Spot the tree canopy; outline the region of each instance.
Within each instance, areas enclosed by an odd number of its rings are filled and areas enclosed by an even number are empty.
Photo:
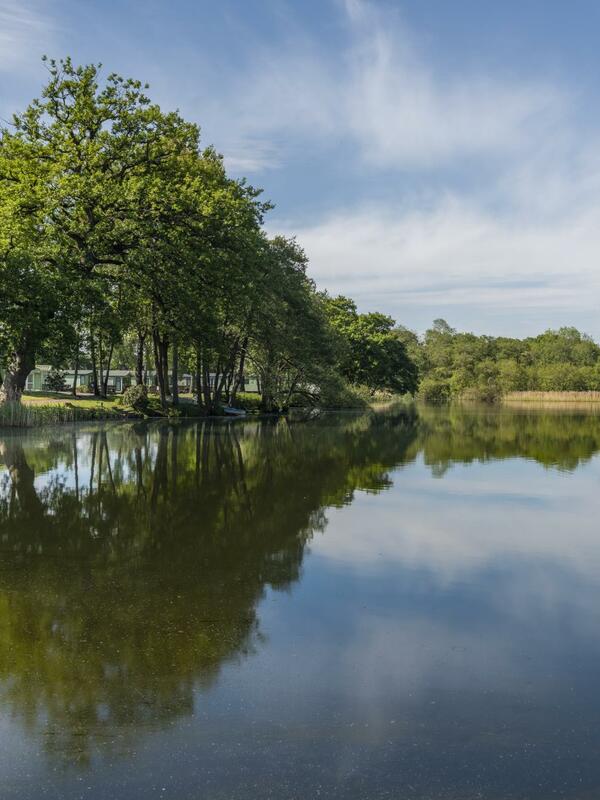
[[[222,157],[211,147],[201,147],[199,128],[173,111],[165,112],[148,97],[146,84],[111,73],[104,78],[100,64],[78,66],[68,59],[47,61],[49,78],[39,97],[0,131],[0,287],[4,306],[0,324],[1,401],[19,401],[28,375],[41,356],[57,368],[87,366],[91,371],[95,394],[106,395],[109,372],[115,365],[135,368],[136,382],[142,386],[152,370],[163,406],[178,403],[178,374],[184,369],[193,373],[198,402],[208,411],[235,400],[248,370],[258,377],[265,410],[283,409],[295,402],[321,402],[325,387],[331,402],[333,385],[344,396],[344,386],[361,385],[369,391],[407,392],[416,389],[416,371],[394,329],[394,321],[379,313],[359,314],[351,300],[327,298],[307,275],[307,257],[296,240],[267,236],[262,224],[271,205],[257,188],[227,175]]]
[[[524,338],[496,337],[457,332],[443,320],[436,320],[422,338],[404,329],[400,333],[409,354],[418,367],[421,378],[420,391],[428,399],[442,400],[471,393],[482,399],[492,399],[506,393],[518,391],[600,391],[600,347],[592,338],[572,327],[549,330],[537,336]]]

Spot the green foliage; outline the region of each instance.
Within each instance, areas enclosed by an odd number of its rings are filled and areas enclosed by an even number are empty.
[[[493,382],[486,384],[482,384],[472,387],[467,388],[462,395],[462,399],[475,402],[490,404],[494,404],[500,402],[503,395],[497,383]]]
[[[128,406],[139,412],[145,412],[148,408],[149,404],[147,388],[144,384],[140,385],[135,384],[126,388],[122,396],[122,403],[124,406]]]
[[[294,239],[269,238],[261,226],[271,203],[262,200],[260,190],[227,175],[222,157],[211,147],[201,147],[198,127],[152,103],[141,82],[111,74],[103,78],[99,64],[78,66],[69,59],[47,62],[49,79],[40,96],[0,132],[0,295],[5,301],[0,324],[0,366],[4,370],[3,398],[19,401],[27,375],[41,353],[53,363],[86,363],[92,368],[95,393],[107,393],[106,377],[114,364],[136,368],[139,381],[153,367],[163,413],[176,415],[178,377],[182,367],[197,374],[199,407],[211,414],[235,399],[245,371],[251,370],[260,379],[263,410],[286,410],[292,402],[317,403],[329,397],[350,403],[352,391],[343,383],[367,387],[369,392],[414,392],[417,372],[392,319],[380,313],[358,314],[352,300],[323,298],[306,272],[307,258]],[[135,398],[131,406],[144,410],[144,397]]]
[[[428,402],[435,403],[445,403],[450,399],[451,393],[451,386],[449,380],[432,377],[426,377],[420,382],[418,394],[420,398]]]
[[[261,395],[241,392],[236,396],[236,406],[251,413],[258,413],[262,408],[262,399]]]
[[[322,372],[319,377],[318,392],[312,404],[325,408],[337,409],[352,408],[365,408],[371,398],[370,394],[367,390],[363,391],[358,387],[351,384],[341,376],[337,370],[329,369]],[[297,405],[307,405],[300,396],[297,400]]]
[[[521,340],[504,337],[479,336],[469,333],[459,333],[442,320],[436,320],[422,340],[404,329],[400,333],[421,373],[420,396],[438,402],[455,397],[496,403],[505,393],[527,391],[595,391],[600,389],[600,347],[589,337],[572,328],[562,328],[557,331],[548,331],[538,336]]]
[[[417,384],[417,370],[415,364],[408,356],[405,341],[394,329],[395,322],[391,317],[378,313],[359,314],[354,302],[348,298],[340,296],[335,298],[324,297],[324,303],[330,323],[338,336],[337,364],[340,372],[351,385],[365,385],[372,394],[382,390],[401,394],[415,392]]]
[[[51,391],[58,392],[64,392],[67,388],[65,381],[64,373],[59,370],[52,370],[46,379],[46,388]]]

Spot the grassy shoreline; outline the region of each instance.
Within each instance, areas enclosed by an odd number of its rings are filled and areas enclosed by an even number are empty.
[[[172,415],[162,409],[157,398],[152,397],[147,413],[143,413],[122,404],[120,397],[102,399],[84,395],[75,397],[65,393],[45,392],[43,393],[24,393],[21,403],[6,403],[0,406],[0,428],[27,428],[68,423],[113,420],[166,418],[170,417],[195,418],[206,417],[205,412],[188,398],[182,398],[180,406],[176,409],[172,409]]]
[[[121,396],[103,399],[87,395],[74,396],[66,393],[50,392],[23,393],[22,403],[7,403],[0,406],[0,430],[4,428],[31,428],[80,422],[87,422],[113,420],[192,419],[234,419],[228,415],[209,415],[194,402],[191,395],[180,396],[180,404],[175,408],[170,405],[166,412],[160,405],[158,397],[151,396],[148,413],[142,413],[122,404]],[[240,393],[236,404],[247,412],[248,417],[254,418],[278,416],[277,413],[265,413],[260,409],[261,398],[255,394]],[[364,406],[333,408],[326,410],[365,410],[382,402],[388,403],[393,398],[376,399]]]
[[[600,391],[523,391],[521,392],[509,392],[502,397],[503,403],[594,403],[600,403]]]
[[[83,421],[118,420],[136,418],[142,418],[142,416],[131,409],[120,408],[118,409],[111,406],[81,406],[65,403],[5,403],[0,406],[0,428],[28,428],[48,425],[65,424]]]

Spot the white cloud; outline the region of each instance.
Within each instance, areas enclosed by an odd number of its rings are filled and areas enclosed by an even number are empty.
[[[354,295],[362,307],[379,307],[402,320],[406,309],[421,309],[426,322],[433,307],[471,307],[498,315],[526,309],[548,312],[546,324],[553,324],[553,311],[590,313],[600,302],[600,282],[595,273],[600,241],[600,137],[588,127],[584,135],[576,123],[576,92],[550,83],[541,75],[502,76],[476,67],[444,69],[390,5],[364,0],[340,0],[338,24],[322,37],[302,28],[297,18],[280,8],[281,35],[265,38],[260,30],[236,30],[229,39],[236,42],[235,58],[225,51],[222,58],[188,47],[157,64],[138,64],[133,74],[150,72],[153,89],[166,107],[178,105],[202,123],[204,142],[215,142],[233,173],[253,175],[269,169],[290,169],[288,208],[301,207],[304,199],[295,200],[297,168],[309,175],[318,163],[317,186],[330,177],[329,212],[317,198],[313,212],[306,203],[303,219],[273,220],[271,228],[297,235],[310,257],[313,277],[332,291]],[[19,73],[38,61],[31,55],[56,50],[51,40],[59,34],[41,1],[0,0],[0,71]],[[386,202],[372,198],[371,186],[385,186]],[[125,27],[118,42],[136,40]],[[455,322],[460,326],[464,311],[457,312]]]
[[[290,18],[289,33],[283,41],[253,46],[246,68],[220,78],[226,82],[225,92],[206,114],[226,150],[229,144],[232,119],[238,152],[244,142],[251,167],[273,166],[273,160],[253,159],[257,141],[281,152],[276,164],[300,141],[309,146],[350,146],[364,163],[382,168],[421,169],[450,164],[456,158],[501,156],[532,149],[561,120],[567,104],[564,92],[539,80],[509,81],[471,71],[451,77],[434,69],[420,50],[416,38],[392,12],[381,13],[375,4],[355,0],[345,3],[345,44],[330,51],[304,32]]]
[[[280,161],[276,148],[268,142],[247,138],[240,141],[231,141],[224,157],[224,162],[227,169],[235,173],[253,173],[280,166]]]
[[[282,166],[318,151],[327,152],[338,175],[342,158],[357,187],[367,178],[378,183],[399,175],[395,200],[370,201],[368,183],[358,203],[354,191],[350,200],[315,221],[299,225],[297,219],[272,223],[272,228],[296,235],[310,258],[313,277],[329,290],[353,295],[362,307],[378,307],[402,319],[405,307],[471,307],[498,315],[528,309],[551,321],[553,312],[589,314],[600,302],[600,284],[595,263],[600,249],[600,137],[590,130],[583,139],[576,123],[576,95],[537,76],[519,76],[519,80],[471,69],[445,72],[427,54],[393,9],[363,0],[341,2],[347,28],[345,46],[330,54],[296,28],[280,45],[261,45],[249,69],[230,84],[225,107],[236,118],[233,167],[244,172]]]
[[[417,210],[372,206],[333,214],[321,222],[301,228],[282,225],[283,232],[296,233],[310,260],[312,275],[320,285],[335,293],[344,292],[356,298],[362,306],[383,303],[383,308],[440,304],[445,306],[471,304],[479,306],[483,312],[490,308],[520,309],[529,308],[587,310],[597,307],[600,301],[600,271],[596,268],[600,248],[600,205],[551,220],[524,216],[517,212],[502,214],[492,212],[459,198],[448,198],[434,207]]]
[[[351,53],[350,81],[345,88],[348,123],[360,146],[364,157],[375,164],[407,168],[437,166],[465,156],[510,154],[532,146],[563,113],[565,99],[560,91],[537,81],[508,82],[476,73],[450,77],[437,73],[420,55],[411,35],[387,14],[384,18],[374,5],[355,0],[347,5],[353,26],[354,44]]]

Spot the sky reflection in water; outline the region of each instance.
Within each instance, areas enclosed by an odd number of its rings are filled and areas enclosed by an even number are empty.
[[[415,408],[401,406],[372,415],[327,415],[311,421],[85,427],[0,436],[0,764],[4,798],[190,798],[337,797],[346,798],[593,798],[600,793],[600,694],[596,686],[600,658],[600,538],[598,534],[600,415],[577,412]]]

